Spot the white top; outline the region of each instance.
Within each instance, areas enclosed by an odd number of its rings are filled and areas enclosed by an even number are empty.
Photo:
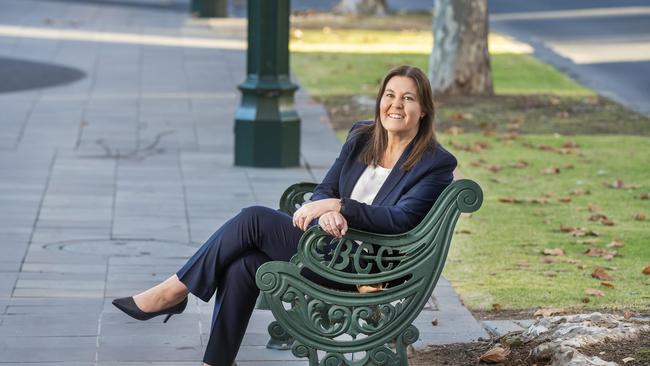
[[[369,205],[371,204],[383,184],[392,170],[378,166],[369,165],[362,174],[355,185],[350,198],[356,201],[365,203]]]

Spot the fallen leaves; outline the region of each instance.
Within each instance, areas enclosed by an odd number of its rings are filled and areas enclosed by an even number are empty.
[[[490,165],[486,168],[490,171],[494,173],[496,173],[502,170],[502,167],[500,165],[492,164],[494,165]]]
[[[560,248],[554,248],[552,249],[544,249],[543,252],[544,255],[553,256],[564,256],[565,254],[564,250]]]
[[[588,296],[598,297],[602,297],[606,294],[602,291],[597,289],[592,288],[589,288],[585,289],[585,294]]]
[[[518,268],[519,267],[522,268],[526,268],[530,267],[528,260],[522,260],[517,263]]]
[[[437,326],[439,324],[438,319],[439,318],[434,318],[431,320],[431,324],[434,326]]]
[[[633,219],[637,221],[645,221],[646,219],[646,215],[643,213],[637,213],[633,214]]]
[[[565,233],[569,233],[571,235],[575,237],[580,237],[591,236],[598,237],[599,235],[598,233],[592,230],[586,228],[578,227],[570,227],[561,225],[560,227],[560,231]]]
[[[576,189],[568,193],[572,196],[578,196],[589,195],[592,193],[588,190],[578,189]]]
[[[644,200],[649,200],[650,198],[650,193],[648,192],[644,192],[639,195],[639,199]]]
[[[613,288],[615,287],[612,283],[607,281],[603,281],[602,283],[601,281],[601,286],[609,288]]]
[[[510,353],[511,352],[509,348],[505,348],[497,345],[486,352],[480,356],[480,360],[489,363],[500,363],[505,361]]]
[[[449,145],[459,150],[461,150],[469,152],[477,153],[490,148],[489,144],[487,142],[481,141],[474,142],[473,144],[463,144],[454,140],[450,140]]]
[[[553,175],[558,174],[560,173],[560,169],[557,167],[551,166],[553,167],[547,167],[540,171],[542,174]]]
[[[611,260],[616,256],[623,256],[615,251],[607,251],[600,248],[591,247],[586,252],[585,250],[584,254],[591,257],[601,257],[606,260]]]
[[[623,242],[616,240],[614,240],[605,246],[608,248],[619,248],[624,246],[624,244]]]
[[[565,309],[557,308],[543,308],[535,311],[533,315],[535,317],[549,317],[551,316],[564,314],[566,311]]]
[[[528,148],[541,150],[542,151],[554,152],[562,155],[573,154],[579,151],[577,144],[573,143],[567,143],[563,144],[561,148],[556,148],[552,146],[544,144],[540,144],[536,145],[529,142],[524,142],[523,146]]]
[[[616,189],[635,189],[640,188],[640,185],[636,184],[627,184],[622,180],[618,179],[612,182],[602,182],[605,187]]]
[[[513,168],[520,169],[522,169],[527,168],[529,165],[529,163],[523,160],[520,160],[516,162],[509,165]]]
[[[598,238],[591,238],[593,239],[588,239],[576,240],[576,243],[579,244],[587,244],[592,245],[590,244],[595,244],[600,241],[599,240]]]
[[[504,203],[521,203],[524,201],[522,200],[517,198],[511,197],[502,197],[497,199],[499,200],[497,201]]]
[[[602,281],[610,281],[612,278],[610,274],[602,267],[596,267],[592,273],[590,277],[598,279]]]
[[[504,203],[513,203],[517,204],[522,203],[545,204],[549,202],[548,198],[543,197],[525,198],[524,199],[512,197],[508,196],[509,197],[502,197],[498,198],[498,201]]]
[[[642,273],[646,275],[650,275],[650,265],[646,267],[642,270]]]
[[[456,126],[451,126],[444,131],[444,133],[456,136],[457,135],[461,134],[465,131],[461,128]]]

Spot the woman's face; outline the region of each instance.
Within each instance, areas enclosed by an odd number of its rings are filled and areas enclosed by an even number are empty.
[[[383,94],[380,101],[380,120],[382,125],[389,133],[406,137],[414,137],[417,133],[419,126],[419,122],[423,114],[418,95],[417,86],[414,80],[405,76],[394,76],[387,83]]]

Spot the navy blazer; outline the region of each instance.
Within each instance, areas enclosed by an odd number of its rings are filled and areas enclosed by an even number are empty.
[[[439,144],[427,152],[423,156],[408,172],[399,168],[406,160],[413,147],[411,142],[407,147],[370,205],[350,199],[353,188],[367,165],[360,161],[359,156],[368,140],[367,134],[353,133],[358,127],[375,123],[371,121],[360,121],[353,126],[347,140],[344,144],[339,155],[321,183],[315,189],[311,201],[329,198],[342,198],[341,212],[348,222],[349,227],[366,231],[388,234],[403,233],[417,226],[429,211],[440,194],[453,180],[453,172],[457,164],[456,158]]]

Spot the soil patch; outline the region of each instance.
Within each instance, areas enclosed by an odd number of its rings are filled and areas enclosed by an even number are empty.
[[[450,365],[456,366],[473,365],[489,365],[479,360],[481,355],[497,344],[501,340],[494,340],[489,342],[459,343],[437,346],[430,346],[426,350],[416,353],[410,357],[409,362],[410,366],[427,366]],[[612,342],[583,348],[580,350],[587,356],[597,356],[604,360],[617,363],[623,365],[623,359],[630,357],[635,359],[625,364],[625,366],[645,366],[650,365],[650,333],[641,333],[637,339]],[[549,360],[539,359],[533,359],[529,354],[540,342],[531,342],[522,344],[514,344],[510,346],[511,353],[507,357],[506,361],[497,365],[511,366],[534,365],[540,366],[548,364]]]

